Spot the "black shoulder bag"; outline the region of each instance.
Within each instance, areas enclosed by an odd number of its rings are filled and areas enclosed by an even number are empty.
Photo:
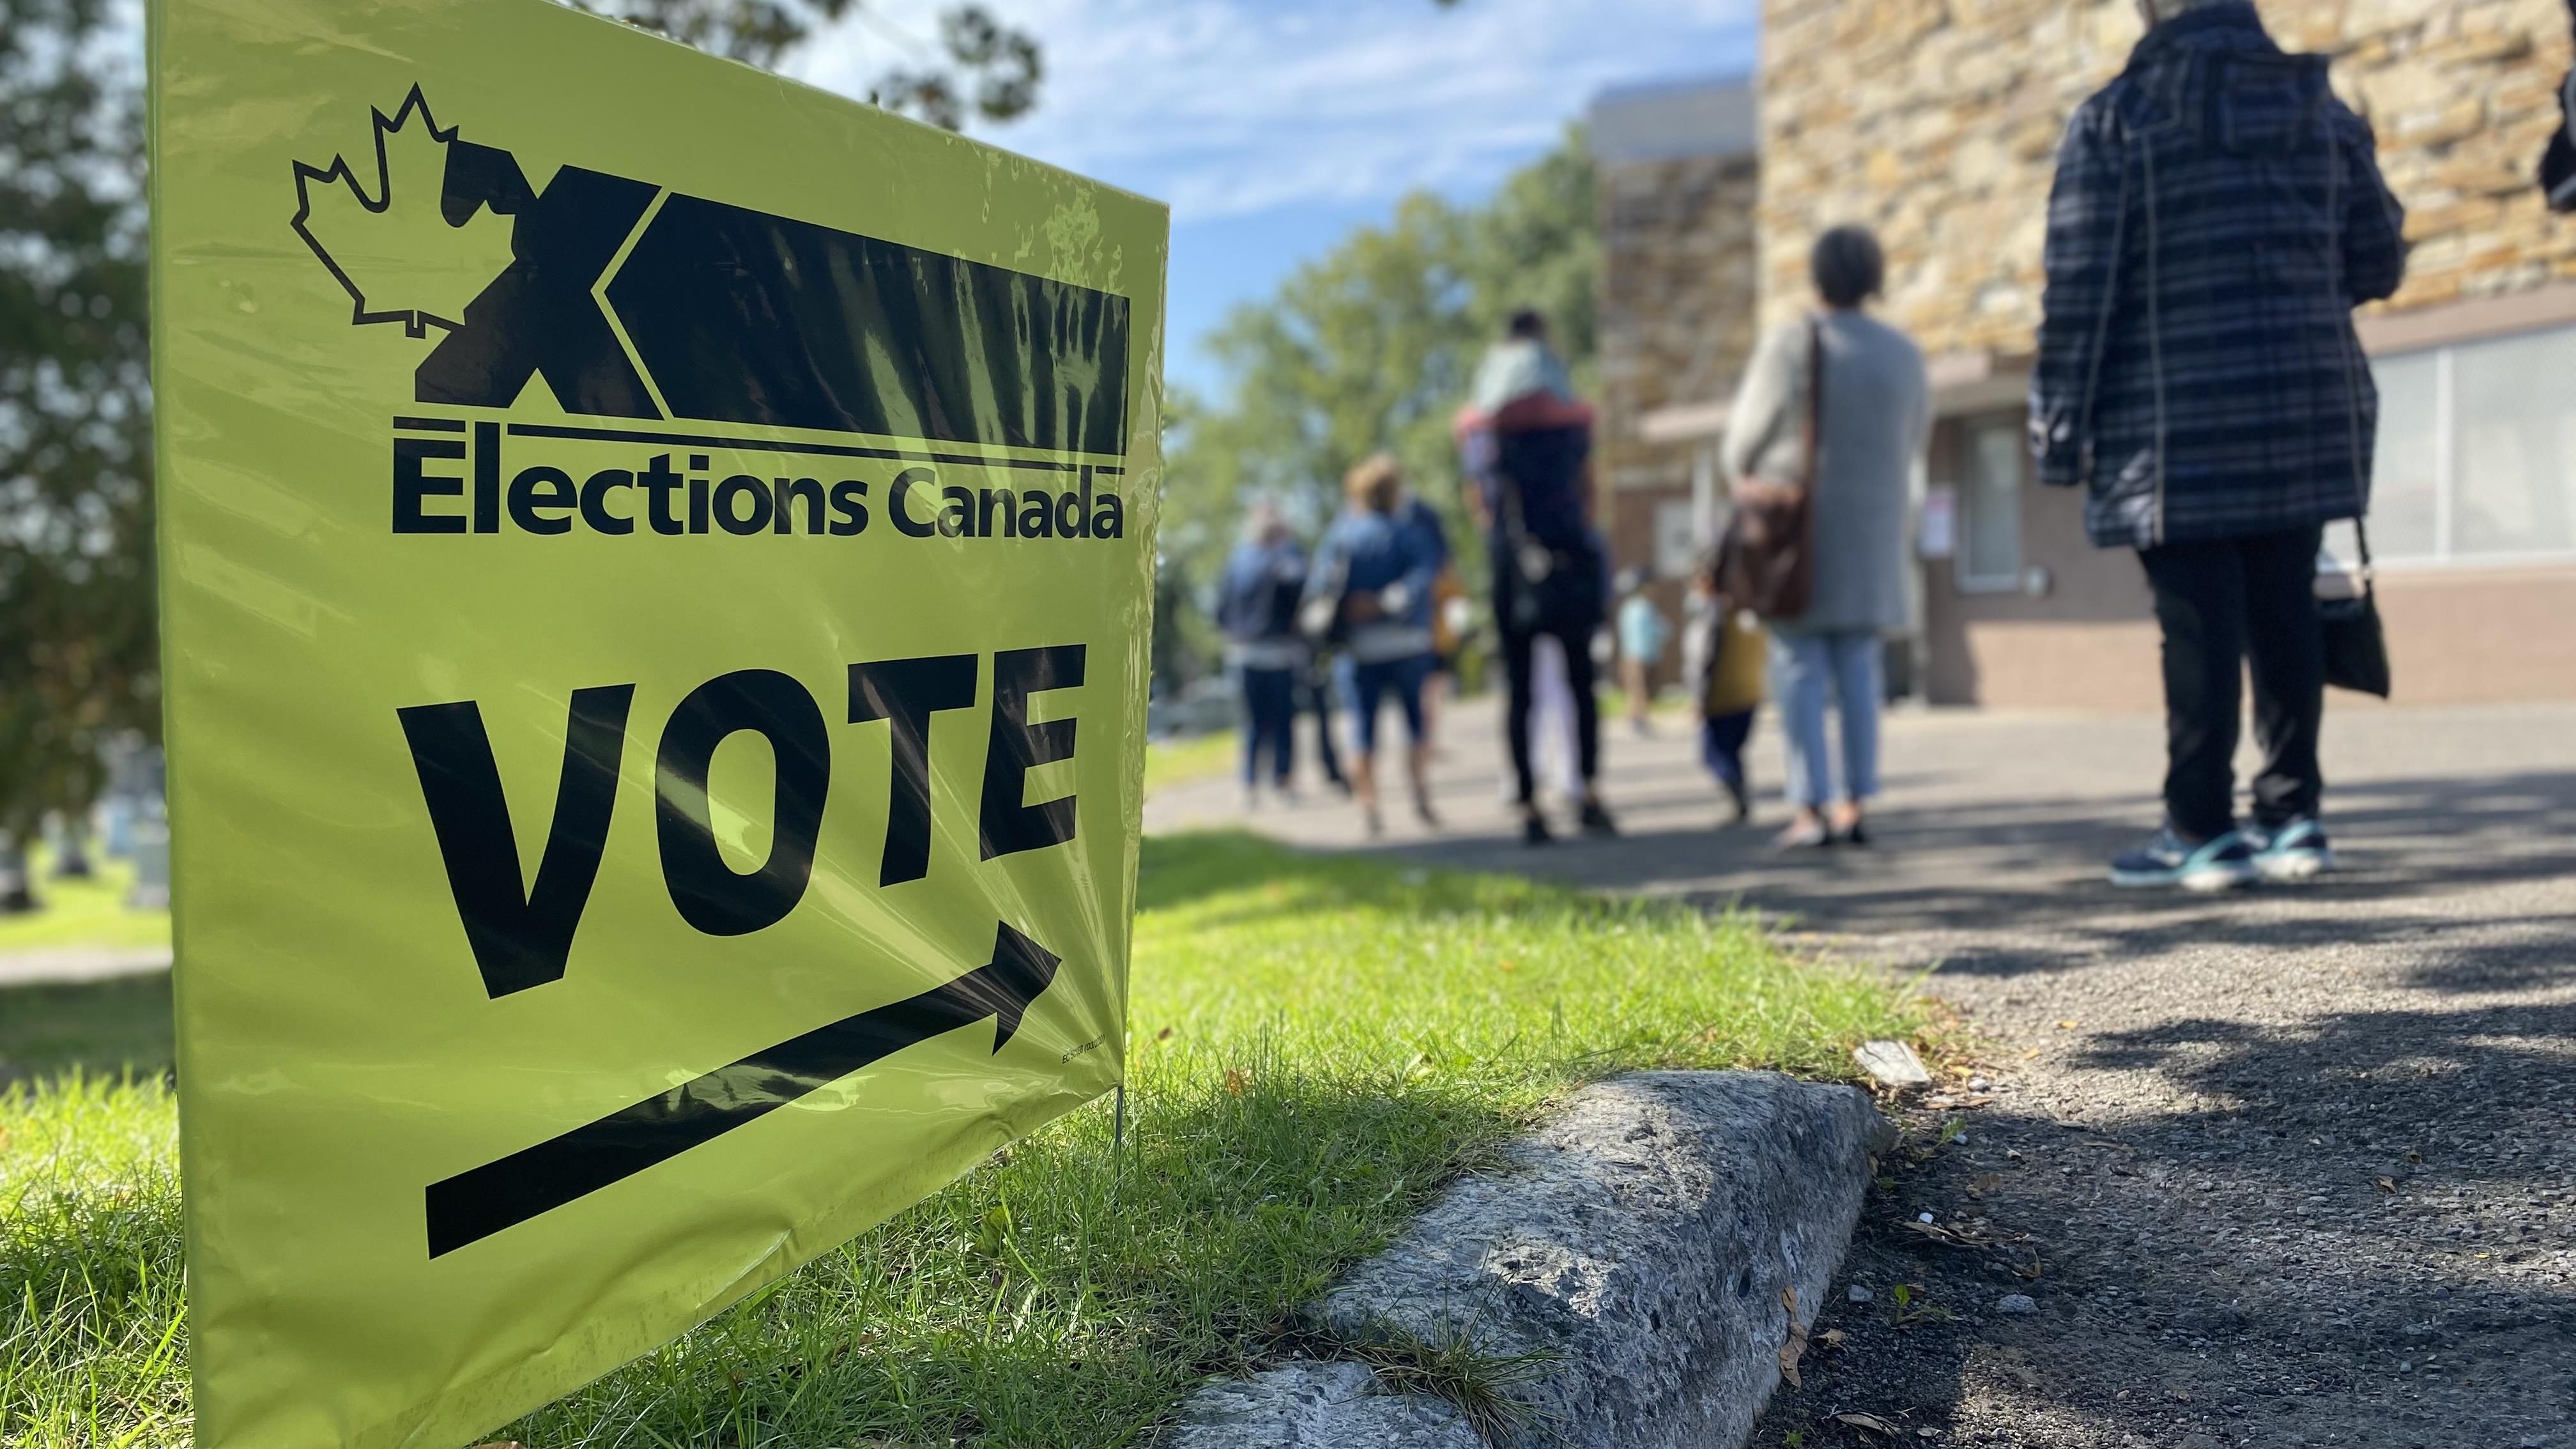
[[[1737,480],[1732,489],[1734,507],[1718,547],[1718,584],[1721,591],[1768,621],[1794,620],[1806,614],[1812,601],[1815,561],[1813,502],[1819,473],[1824,352],[1821,319],[1810,317],[1806,407],[1802,423],[1802,477],[1791,483],[1749,477]]]
[[[2323,638],[2326,682],[2330,685],[2386,699],[2391,695],[2391,671],[2376,603],[2373,570],[2364,520],[2354,519],[2360,564],[2360,590],[2351,598],[2319,600],[2318,610]]]
[[[2360,569],[2360,589],[2354,597],[2317,601],[2326,684],[2387,699],[2391,692],[2391,672],[2375,595],[2374,571],[2367,540],[2366,518],[2356,513],[2354,521]],[[2342,213],[2336,197],[2341,175],[2341,163],[2330,160],[2327,193],[2329,215],[2339,228]],[[2342,240],[2338,229],[2331,252],[2330,274],[2341,266]],[[2354,464],[2357,470],[2368,454],[2355,427]],[[2347,330],[2347,365],[2359,367]],[[2330,277],[2336,295],[2342,295],[2339,275]],[[2360,478],[2366,511],[2368,478]]]

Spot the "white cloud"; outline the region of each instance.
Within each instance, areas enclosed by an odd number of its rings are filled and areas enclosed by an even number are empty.
[[[1009,148],[1170,201],[1180,222],[1250,214],[1303,203],[1343,203],[1388,198],[1419,186],[1455,192],[1484,186],[1543,146],[1604,87],[1634,80],[1698,75],[1750,66],[1758,0],[1469,0],[1447,9],[1426,0],[987,0],[998,15],[1037,34],[1047,54],[1040,109],[1019,123],[978,132]],[[860,95],[877,73],[918,58],[895,36],[930,37],[945,0],[874,0],[873,14],[843,23],[812,46],[792,67],[803,79]]]

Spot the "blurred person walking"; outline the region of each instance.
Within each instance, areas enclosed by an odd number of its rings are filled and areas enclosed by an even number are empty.
[[[1653,673],[1669,637],[1672,626],[1646,593],[1646,571],[1632,566],[1620,572],[1615,589],[1618,600],[1615,616],[1619,665],[1628,721],[1633,732],[1640,737],[1650,736],[1649,711],[1652,700]]]
[[[1563,641],[1544,633],[1534,639],[1531,652],[1529,726],[1531,767],[1540,799],[1571,807],[1582,798],[1581,758],[1574,700]],[[1518,776],[1508,756],[1503,763],[1502,781],[1506,803],[1518,800]]]
[[[1542,637],[1556,640],[1563,654],[1575,723],[1580,827],[1589,834],[1616,834],[1616,823],[1597,796],[1599,733],[1592,637],[1602,622],[1606,579],[1592,527],[1592,410],[1575,397],[1564,368],[1547,344],[1545,320],[1526,308],[1510,317],[1506,334],[1481,359],[1457,426],[1464,472],[1473,485],[1468,496],[1488,535],[1493,601],[1507,683],[1505,727],[1525,842],[1542,845],[1554,838],[1537,799],[1532,746],[1534,650]]]
[[[1226,662],[1236,676],[1244,720],[1242,780],[1246,808],[1254,807],[1267,758],[1269,783],[1283,799],[1294,800],[1294,731],[1299,677],[1308,665],[1308,647],[1297,631],[1297,610],[1307,583],[1307,559],[1275,505],[1265,500],[1251,509],[1243,538],[1226,563],[1219,585],[1218,623],[1226,639]]]
[[[2064,135],[2048,214],[2042,323],[2032,387],[2031,442],[2043,484],[2085,487],[2087,531],[2095,545],[2138,550],[2160,622],[2169,742],[2162,829],[2111,865],[2114,884],[2218,889],[2267,878],[2305,878],[2333,866],[2318,816],[2323,783],[2317,755],[2327,663],[2314,586],[2324,524],[2366,512],[2377,414],[2375,385],[2350,320],[2355,305],[2392,295],[2404,276],[2403,212],[2378,173],[2372,129],[2332,94],[2325,56],[2284,54],[2247,0],[2139,0],[2148,28],[2121,75],[2078,108]],[[2250,661],[2262,765],[2254,780],[2251,827],[2237,826],[2234,775],[2243,669]]]
[[[1380,453],[1356,465],[1345,478],[1346,507],[1325,534],[1308,585],[1309,606],[1338,619],[1343,648],[1337,682],[1347,701],[1352,728],[1350,778],[1372,838],[1383,831],[1375,762],[1380,703],[1391,693],[1404,718],[1408,740],[1407,768],[1415,814],[1429,828],[1440,824],[1429,797],[1421,689],[1432,668],[1431,587],[1439,565],[1429,540],[1398,515],[1402,475],[1394,458]]]
[[[1753,809],[1751,787],[1743,756],[1762,696],[1767,650],[1760,622],[1720,590],[1718,559],[1712,553],[1694,570],[1682,634],[1684,671],[1699,718],[1701,760],[1732,803],[1731,825],[1749,822]]]
[[[1397,512],[1402,522],[1421,537],[1437,561],[1431,592],[1431,624],[1433,632],[1433,668],[1423,687],[1424,742],[1438,754],[1441,710],[1454,683],[1461,638],[1449,602],[1461,593],[1445,525],[1436,509],[1409,486],[1403,489]]]
[[[1333,669],[1330,651],[1310,649],[1306,661],[1296,673],[1294,715],[1313,717],[1317,764],[1328,785],[1347,797],[1353,792],[1341,765],[1339,750],[1335,740],[1335,719],[1336,702],[1332,679]]]
[[[1812,589],[1801,614],[1771,619],[1773,694],[1782,713],[1788,798],[1796,813],[1775,842],[1783,850],[1869,842],[1863,807],[1878,791],[1879,718],[1883,694],[1883,636],[1906,621],[1904,554],[1910,480],[1929,430],[1928,386],[1921,351],[1905,335],[1865,314],[1864,305],[1883,288],[1884,259],[1876,239],[1864,228],[1845,226],[1827,231],[1813,246],[1809,268],[1823,311],[1771,331],[1757,348],[1731,408],[1722,453],[1736,480],[1806,480],[1812,520]],[[1827,738],[1828,710],[1839,717],[1839,793]]]

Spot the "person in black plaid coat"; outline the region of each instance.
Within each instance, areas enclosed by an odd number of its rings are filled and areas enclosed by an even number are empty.
[[[2576,212],[2576,68],[2572,68],[2562,82],[2561,97],[2563,124],[2553,135],[2544,154],[2540,171],[2541,185],[2553,209],[2563,212]],[[2570,0],[2571,21],[2576,21],[2576,0]]]
[[[2140,551],[2163,624],[2170,755],[2166,831],[2113,868],[2120,884],[2212,887],[2323,869],[2332,861],[2316,822],[2324,660],[2312,589],[2323,524],[2366,512],[2378,399],[2350,318],[2355,305],[2391,295],[2404,277],[2403,212],[2378,173],[2372,129],[2329,90],[2325,57],[2283,53],[2248,0],[2139,0],[2150,26],[2122,74],[2076,111],[2062,142],[2045,239],[2046,284],[2031,407],[2032,445],[2042,483],[2087,488],[2086,528],[2096,545]],[[2251,657],[2265,766],[2254,782],[2254,828],[2237,831],[2233,779],[2241,662]]]

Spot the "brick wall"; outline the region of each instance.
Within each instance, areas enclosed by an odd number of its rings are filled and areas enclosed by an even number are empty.
[[[1806,249],[1820,229],[1851,220],[1876,227],[1891,256],[1886,315],[1935,354],[1959,350],[2026,355],[2037,319],[2045,204],[2059,131],[2075,106],[2119,69],[2142,29],[2132,0],[1767,0],[1761,119],[1765,173],[1759,213],[1763,317],[1779,322],[1807,306]],[[2557,114],[2554,87],[2570,63],[2565,0],[2261,0],[2266,22],[2285,47],[2333,54],[2336,90],[2375,124],[2387,178],[2409,209],[2410,275],[2394,309],[2529,289],[2576,275],[2576,225],[2545,212],[2532,173]]]
[[[1601,412],[1599,480],[1606,489],[1687,487],[1690,474],[1690,447],[1646,442],[1637,431],[1641,417],[1676,403],[1703,403],[1729,394],[1752,347],[1758,277],[1754,218],[1761,168],[1750,154],[1668,160],[1600,162],[1595,175],[1603,258],[1598,361]]]

